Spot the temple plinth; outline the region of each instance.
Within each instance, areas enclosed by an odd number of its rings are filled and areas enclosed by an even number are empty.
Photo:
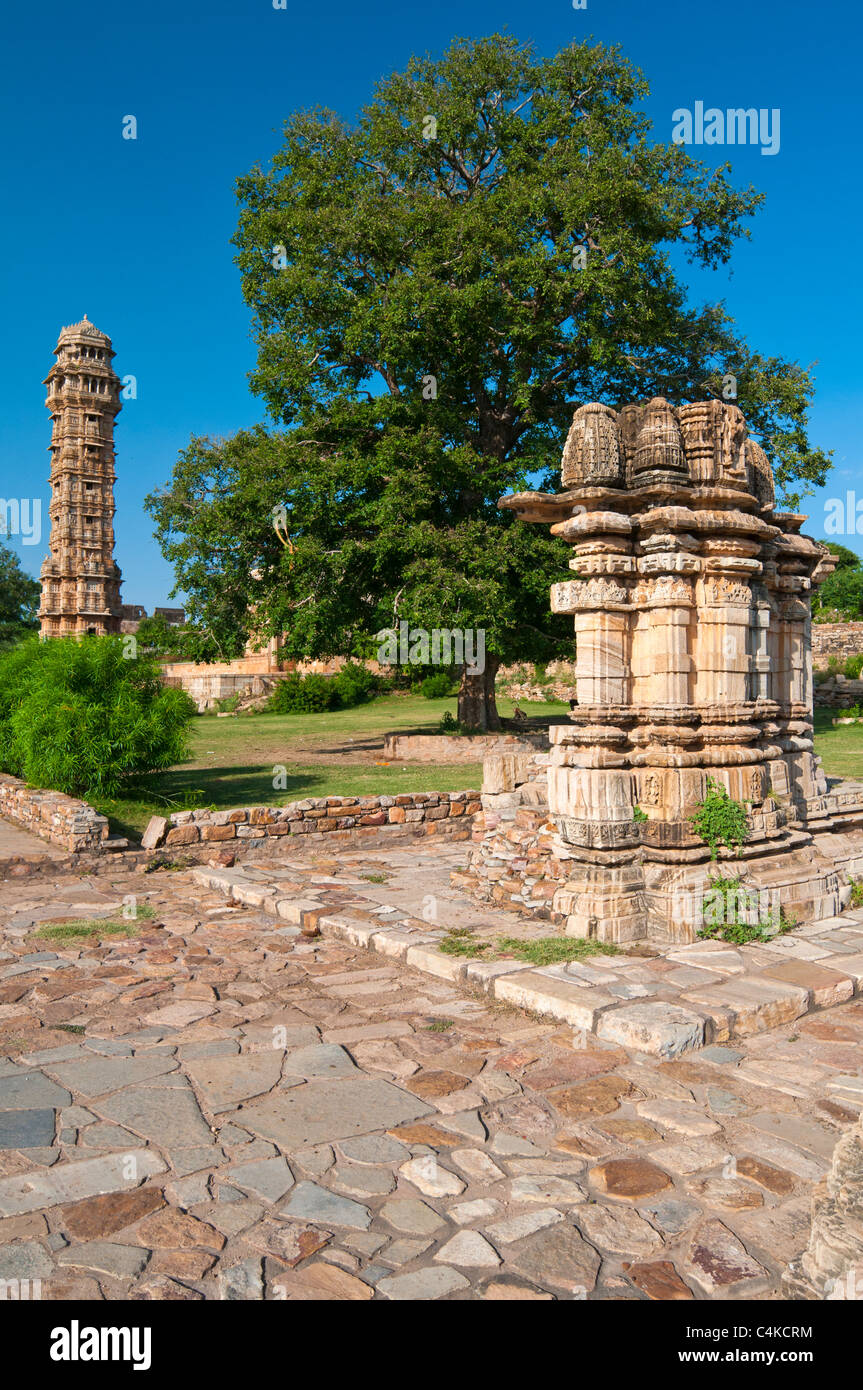
[[[799,531],[805,518],[776,510],[771,467],[737,407],[716,400],[676,407],[659,398],[618,411],[590,403],[576,411],[561,460],[564,490],[554,496],[532,492],[505,497],[500,504],[528,522],[543,523],[572,546],[574,577],[552,586],[551,610],[573,615],[576,645],[576,703],[567,724],[552,726],[547,764],[547,806],[553,832],[546,838],[555,886],[551,911],[569,934],[611,940],[691,941],[698,928],[711,853],[691,823],[712,778],[748,810],[749,832],[741,854],[723,867],[803,919],[834,915],[849,897],[848,876],[863,869],[863,785],[829,787],[813,748],[810,594],[834,567],[826,549]],[[477,836],[492,844],[500,822],[518,813],[518,774],[505,785],[492,767],[486,819]],[[537,768],[523,775],[536,788]]]

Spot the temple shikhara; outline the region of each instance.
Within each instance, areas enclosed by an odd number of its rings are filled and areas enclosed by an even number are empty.
[[[732,875],[803,921],[834,916],[850,898],[849,878],[863,870],[863,785],[845,782],[832,790],[813,751],[810,593],[833,568],[828,552],[800,532],[804,517],[776,510],[771,467],[737,407],[714,400],[675,408],[661,398],[619,410],[589,403],[575,413],[562,458],[563,491],[555,495],[526,492],[501,501],[525,521],[544,523],[574,548],[570,565],[578,577],[552,587],[552,610],[575,618],[577,702],[567,723],[549,728],[549,751],[487,760],[483,823],[475,828],[470,873],[481,898],[519,901],[563,922],[567,934],[611,941],[692,941],[699,928],[709,871]],[[749,833],[739,858],[725,853],[717,866],[691,822],[714,781],[748,809]]]
[[[120,632],[121,613],[120,592],[121,572],[113,558],[114,421],[122,407],[119,396],[120,382],[111,365],[114,355],[110,339],[85,317],[80,322],[62,329],[54,353],[56,361],[44,383],[48,389],[46,404],[52,419],[51,458],[50,551],[41,568],[40,632],[43,637],[91,633],[97,635]]]

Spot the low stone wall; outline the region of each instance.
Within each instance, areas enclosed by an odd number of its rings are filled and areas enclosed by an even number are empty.
[[[174,813],[170,818],[152,817],[141,843],[147,849],[195,846],[201,844],[223,845],[232,849],[289,836],[334,834],[362,839],[383,834],[419,835],[456,833],[459,838],[467,838],[472,818],[482,809],[478,790],[405,794],[371,797],[333,797],[303,800],[280,807],[252,807],[221,811],[197,810]]]
[[[29,788],[20,780],[5,774],[0,774],[0,816],[41,838],[74,853],[98,851],[109,835],[108,820],[86,803],[56,791]]]
[[[813,663],[816,667],[826,665],[830,656],[836,656],[841,659],[863,653],[863,621],[844,623],[811,623],[811,640]]]
[[[533,748],[547,747],[547,732],[543,730],[533,735],[505,733],[448,736],[440,734],[387,733],[384,737],[384,756],[387,760],[442,764],[474,763],[483,761],[485,757],[498,753],[531,752]]]
[[[841,709],[857,704],[863,704],[863,680],[850,680],[841,675],[837,675],[814,685],[814,704],[816,708],[830,708]]]

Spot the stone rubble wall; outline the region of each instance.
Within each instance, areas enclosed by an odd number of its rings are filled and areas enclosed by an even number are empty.
[[[863,653],[863,621],[842,623],[821,623],[813,622],[811,626],[811,639],[813,663],[816,667],[825,666],[830,656],[836,656],[842,659]]]
[[[841,709],[857,704],[863,704],[863,680],[850,680],[841,675],[837,675],[814,685],[814,704],[816,708],[830,708]]]
[[[518,702],[543,702],[552,698],[566,703],[576,697],[576,667],[574,661],[560,661],[549,663],[546,667],[546,683],[538,684],[535,679],[535,666],[532,675],[524,675],[532,669],[522,664],[499,668],[496,680],[496,693]]]
[[[539,919],[563,923],[565,916],[552,910],[555,891],[566,881],[568,863],[554,855],[556,828],[550,818],[547,799],[548,752],[524,751],[485,759],[481,813],[474,818],[471,833],[471,848],[465,873],[452,874],[453,884],[467,890],[475,899],[528,914]]]
[[[56,791],[30,788],[18,779],[6,774],[0,774],[0,816],[41,838],[74,853],[98,851],[109,836],[109,821],[86,803]]]
[[[213,708],[222,700],[235,695],[269,696],[283,676],[277,673],[255,673],[203,666],[190,663],[181,668],[178,664],[163,666],[163,683],[167,686],[183,689],[195,701],[199,713],[204,713]]]
[[[416,835],[459,833],[466,838],[471,820],[482,809],[478,790],[357,797],[334,797],[307,799],[279,807],[247,807],[213,812],[205,809],[175,813],[169,817],[152,817],[141,843],[146,850],[228,842],[233,850],[245,842],[261,842],[287,836],[349,832],[354,839],[393,833]]]

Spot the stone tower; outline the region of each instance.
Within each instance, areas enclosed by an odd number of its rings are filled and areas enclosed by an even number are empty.
[[[85,317],[81,322],[62,329],[54,354],[57,359],[44,383],[48,389],[46,404],[52,419],[51,464],[50,551],[41,568],[40,632],[43,637],[91,633],[99,635],[120,632],[120,571],[113,558],[114,421],[121,408],[119,396],[120,381],[113,370],[111,340]]]

